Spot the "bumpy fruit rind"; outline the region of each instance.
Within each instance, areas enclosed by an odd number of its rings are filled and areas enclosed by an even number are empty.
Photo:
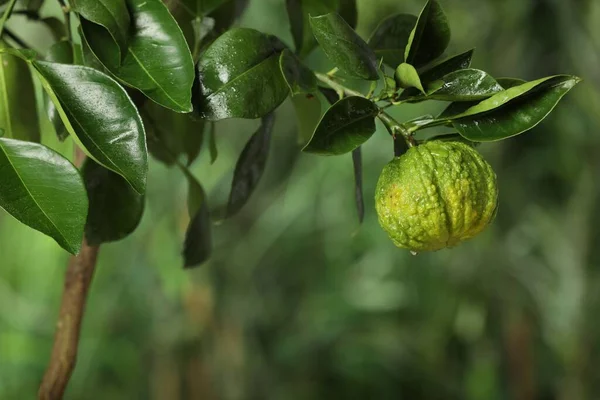
[[[496,176],[491,167],[475,149],[468,145],[460,142],[431,141],[411,148],[402,156],[394,159],[384,167],[377,184],[375,199],[379,222],[396,246],[418,252],[423,251],[433,251],[453,246],[480,233],[492,222],[496,214],[498,193]]]

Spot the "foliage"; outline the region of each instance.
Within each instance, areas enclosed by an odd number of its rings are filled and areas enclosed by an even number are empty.
[[[288,96],[320,96],[317,85],[334,90],[339,97],[318,122],[308,123],[316,128],[303,151],[321,154],[343,154],[357,149],[375,133],[375,119],[379,117],[394,138],[402,136],[410,146],[420,143],[418,132],[429,127],[449,126],[468,141],[479,142],[506,139],[533,128],[553,109],[561,98],[579,81],[578,77],[562,75],[504,87],[487,72],[470,68],[472,50],[439,62],[450,41],[450,26],[438,0],[428,0],[419,15],[399,14],[382,21],[367,43],[354,31],[356,6],[347,2],[287,1],[287,6],[296,49],[295,54],[278,37],[247,28],[230,28],[235,17],[220,15],[226,9],[242,10],[220,0],[210,3],[186,1],[184,15],[171,3],[172,13],[161,0],[73,0],[64,11],[76,17],[81,45],[69,40],[56,42],[44,62],[32,49],[17,49],[4,43],[0,50],[3,71],[1,83],[5,101],[1,123],[6,135],[2,170],[11,168],[22,181],[27,197],[40,207],[31,207],[12,194],[19,190],[19,180],[8,180],[1,190],[2,206],[17,219],[53,237],[64,248],[77,254],[87,210],[80,211],[82,204],[91,204],[84,232],[96,243],[123,238],[135,228],[143,210],[139,204],[146,190],[147,149],[161,161],[177,165],[189,179],[203,206],[190,208],[203,210],[199,221],[194,211],[186,239],[186,265],[201,263],[207,257],[189,257],[191,243],[210,243],[210,238],[193,238],[197,235],[210,235],[208,212],[203,189],[188,170],[199,150],[204,124],[192,124],[192,119],[215,121],[231,118],[263,118],[263,126],[243,151],[236,169],[226,216],[231,216],[247,202],[265,168],[269,139],[275,111]],[[19,113],[33,97],[33,85],[15,75],[29,66],[47,94],[49,115],[62,139],[66,131],[92,160],[86,166],[87,195],[81,178],[71,173],[67,161],[40,155],[51,150],[21,141],[39,142],[39,132],[27,114]],[[391,106],[428,100],[452,102],[438,118],[424,117],[400,124],[383,111]],[[316,46],[320,46],[335,68],[327,74],[311,71],[302,61]],[[44,177],[30,187],[21,174],[33,163],[42,163],[41,170],[55,171],[54,177]],[[346,88],[352,78],[373,81],[367,95]],[[5,6],[0,31],[13,11],[16,2],[12,0]],[[55,229],[41,228],[34,221],[47,214]],[[27,148],[15,163],[8,149]],[[165,132],[164,120],[176,122],[176,132]],[[111,205],[102,200],[111,191],[116,191]],[[395,71],[392,79],[382,61]],[[178,158],[187,151],[187,165]],[[52,212],[57,203],[65,212]],[[189,118],[176,115],[193,111]],[[64,187],[72,187],[71,191],[55,191]],[[70,38],[71,25],[64,28]],[[193,27],[194,35],[183,35]],[[119,175],[129,186],[120,184]]]

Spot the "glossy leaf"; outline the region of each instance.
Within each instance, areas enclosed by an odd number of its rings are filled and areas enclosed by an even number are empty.
[[[88,206],[88,202],[83,181],[77,169],[67,160],[57,153],[43,145],[0,137],[0,206],[21,222],[53,238],[61,247],[74,254],[78,253],[81,245]]]
[[[67,130],[81,144],[88,155],[107,168],[123,176],[138,193],[144,193],[146,184],[147,162],[146,140],[142,121],[134,105],[123,88],[108,76],[96,70],[87,67],[53,63],[42,61],[33,61],[33,65],[40,76],[44,88],[54,103]]]
[[[359,221],[361,223],[363,222],[365,210],[363,194],[363,183],[362,162],[362,158],[361,147],[359,147],[352,151],[353,168],[355,183],[355,201],[357,209]]]
[[[483,71],[475,69],[465,69],[453,72],[443,77],[441,80],[430,83],[427,87],[427,98],[430,99],[444,101],[475,101],[484,99],[489,97],[504,90],[493,77]]]
[[[420,73],[420,77],[421,81],[425,86],[433,82],[442,78],[449,73],[463,69],[466,69],[470,67],[471,62],[474,50],[472,49],[463,53],[462,53],[449,58],[431,67]],[[405,100],[419,95],[419,91],[413,88],[403,91],[400,97],[400,100]]]
[[[189,166],[197,157],[202,146],[205,121],[194,119],[188,114],[180,114],[151,102],[147,102],[144,106],[142,114],[146,128],[148,140],[148,148],[150,153],[157,159],[171,166],[181,155],[185,155]]]
[[[311,27],[315,37],[325,53],[332,63],[341,71],[352,77],[370,80],[376,80],[379,78],[376,57],[373,51],[369,47],[348,24],[340,15],[333,13],[310,18]]]
[[[536,126],[550,113],[562,98],[581,80],[571,76],[558,76],[546,81],[530,92],[507,103],[503,107],[497,108],[490,112],[477,114],[453,120],[453,125],[462,136],[470,140],[480,142],[502,140],[522,133]]]
[[[315,131],[309,143],[304,147],[303,151],[323,155],[337,155],[349,152],[357,148],[371,137],[376,130],[375,123],[375,116],[379,113],[379,108],[371,101],[365,98],[356,96],[353,96],[344,98],[336,103],[325,113]]]
[[[281,51],[286,47],[276,37],[246,28],[234,28],[218,38],[203,53],[198,62],[199,89],[197,109],[200,117],[212,120],[231,118],[260,118],[271,112],[283,102],[289,93],[289,88],[281,72],[279,61]]]
[[[401,63],[398,67],[395,72],[395,80],[398,86],[402,88],[408,88],[412,87],[417,89],[424,94],[425,92],[419,76],[417,71],[412,65],[405,63]]]
[[[88,21],[105,29],[117,46],[117,65],[127,52],[128,40],[131,21],[130,15],[125,0],[71,0],[70,4],[74,11],[76,12]]]
[[[503,91],[487,99],[480,102],[457,114],[445,117],[448,119],[455,119],[483,113],[496,109],[513,100],[531,91],[551,85],[555,84],[555,82],[568,81],[576,78],[570,76],[563,75],[561,76],[555,76],[547,77],[519,85]]]
[[[98,164],[88,157],[83,167],[82,172],[89,201],[89,210],[85,227],[85,234],[89,244],[94,245],[121,240],[133,232],[140,222],[144,209],[144,196],[134,191],[124,178]]]
[[[188,210],[191,219],[186,232],[183,252],[185,268],[191,268],[199,265],[205,262],[209,258],[212,251],[212,240],[211,225],[209,209],[206,195],[201,185],[188,171],[184,171],[188,180],[189,189],[188,196]]]
[[[303,57],[307,55],[316,47],[317,43],[312,33],[310,26],[310,15],[322,15],[334,12],[338,9],[339,0],[286,0],[286,5],[292,33],[297,54]]]
[[[53,62],[67,64],[73,64],[73,49],[70,42],[66,40],[62,40],[51,46],[45,59],[48,61]],[[68,133],[54,104],[49,96],[44,92],[44,99],[46,112],[51,122],[60,141],[64,141],[68,137]]]
[[[285,49],[281,54],[280,63],[280,68],[292,95],[305,93],[309,93],[317,91],[317,80],[313,71],[308,68],[289,50]]]
[[[191,90],[194,79],[193,61],[183,33],[161,0],[126,0],[131,14],[133,27],[130,35],[127,51],[119,64],[118,49],[105,30],[97,25],[82,20],[82,30],[87,44],[104,66],[122,82],[141,91],[150,99],[163,106],[178,112],[191,112]]]
[[[417,67],[422,66],[432,61],[443,54],[450,41],[450,28],[444,12],[441,6],[437,0],[429,0],[419,15],[416,25],[410,35],[408,43],[405,50],[405,62],[409,63]]]
[[[269,152],[272,132],[274,124],[274,114],[270,114],[262,118],[261,125],[246,144],[237,162],[234,173],[227,209],[227,216],[229,217],[237,213],[247,202],[253,193],[259,182],[263,174],[266,164]]]
[[[415,26],[417,21],[417,17],[409,14],[396,14],[385,19],[380,23],[372,34],[368,41],[369,46],[375,51],[377,58],[383,58],[384,63],[395,69],[399,65],[404,62],[404,52],[409,39],[410,34]]]
[[[300,95],[292,96],[292,102],[295,110],[298,130],[298,140],[300,144],[305,145],[309,142],[321,118],[321,103],[318,97],[314,96]]]
[[[40,138],[40,133],[34,87],[30,71],[27,63],[13,55],[4,53],[0,53],[0,126],[4,131],[4,137],[35,142],[39,142]],[[0,48],[5,49],[10,47],[0,39]]]

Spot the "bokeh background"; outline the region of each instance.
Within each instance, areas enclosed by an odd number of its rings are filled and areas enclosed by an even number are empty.
[[[600,184],[600,2],[596,0],[443,0],[454,33],[449,54],[477,47],[473,65],[498,77],[509,76],[531,79],[558,73],[576,74],[584,78],[546,121],[532,131],[512,139],[478,147],[497,171],[501,196],[497,221],[480,236],[454,249],[414,256],[393,246],[377,223],[372,197],[379,172],[392,155],[392,142],[382,126],[363,148],[366,213],[364,224],[359,227],[354,203],[351,155],[332,158],[299,153],[294,108],[289,100],[279,110],[266,174],[253,198],[238,216],[214,227],[214,254],[210,261],[195,270],[182,270],[181,246],[187,222],[185,178],[176,170],[151,162],[146,210],[142,223],[129,239],[103,246],[84,321],[78,363],[66,399],[366,399],[571,400],[600,398]],[[0,211],[0,400],[33,399],[50,353],[67,255],[50,239],[22,225]],[[217,123],[218,160],[211,165],[207,147],[192,169],[208,190],[211,206],[225,204],[236,158],[259,122],[231,120]],[[292,44],[283,0],[252,0],[239,24],[275,34]],[[366,39],[381,18],[397,12],[419,13],[423,0],[358,0],[360,34]],[[43,51],[52,43],[47,30],[17,16],[8,25]],[[405,106],[393,113],[401,120],[440,110],[443,104]],[[70,155],[72,143],[59,144],[44,114],[40,113],[44,142]],[[61,15],[53,0],[46,0],[44,15]],[[318,51],[309,58],[313,66],[325,65]]]

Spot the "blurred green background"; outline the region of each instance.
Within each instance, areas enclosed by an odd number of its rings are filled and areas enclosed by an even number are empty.
[[[497,221],[480,236],[454,249],[414,256],[393,246],[377,223],[372,197],[379,172],[392,156],[392,142],[382,126],[363,149],[366,210],[365,223],[359,227],[354,206],[351,155],[332,158],[299,153],[294,108],[289,100],[279,110],[266,174],[251,201],[238,216],[214,228],[215,251],[210,262],[195,270],[182,270],[181,246],[187,222],[185,177],[157,162],[151,162],[146,211],[139,229],[123,242],[103,246],[84,321],[78,363],[66,399],[469,399],[567,400],[600,399],[600,221],[598,172],[600,165],[600,2],[595,0],[444,0],[453,33],[450,54],[477,47],[473,65],[498,77],[513,76],[529,80],[557,73],[577,74],[585,79],[538,128],[516,138],[478,147],[497,171],[501,196]],[[2,211],[0,215],[0,400],[33,399],[50,353],[67,255],[49,238],[20,224]],[[192,169],[208,191],[212,206],[225,204],[236,158],[259,121],[230,120],[217,124],[218,160],[211,166],[207,147]],[[292,44],[283,0],[252,0],[239,24],[275,34]],[[396,12],[418,13],[424,0],[359,0],[359,33],[366,38],[382,18]],[[47,30],[17,16],[8,25],[43,52],[52,42]],[[417,104],[393,112],[401,120],[440,110],[444,104]],[[44,142],[69,154],[72,143],[58,144],[46,116],[40,113]],[[53,1],[47,0],[44,15],[60,14]],[[324,64],[318,51],[310,59],[313,66]]]

